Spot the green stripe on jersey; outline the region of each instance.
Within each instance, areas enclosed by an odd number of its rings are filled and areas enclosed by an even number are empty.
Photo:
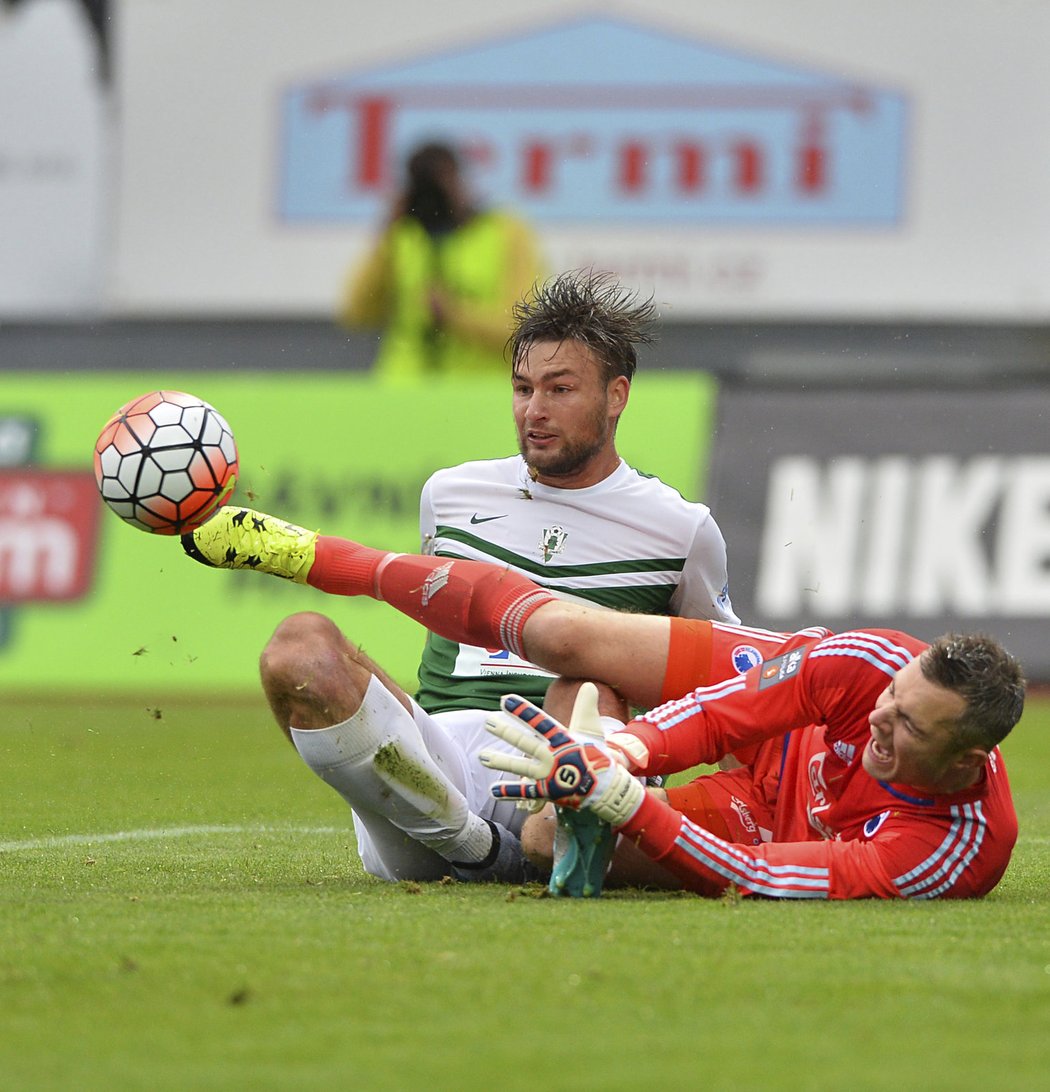
[[[671,584],[665,584],[645,586],[590,588],[561,587],[555,584],[546,584],[547,589],[554,591],[564,591],[576,598],[583,599],[609,608],[626,612],[659,615],[668,614],[670,598],[677,586]]]
[[[568,566],[554,566],[544,565],[459,529],[440,525],[436,530],[435,537],[455,541],[474,548],[495,561],[502,561],[524,571],[543,577],[543,583],[550,579],[566,579],[579,577],[628,573],[655,572],[670,570],[682,572],[685,562],[685,558],[647,558]],[[457,557],[461,556],[442,550],[437,556]]]
[[[581,586],[563,583],[550,579],[553,570],[542,568],[535,572],[536,583],[550,591],[559,592],[606,607],[627,612],[661,615],[670,613],[669,604],[677,585],[664,583],[646,585],[620,584],[597,587]],[[562,571],[580,575],[591,575],[590,570],[607,569],[612,566],[562,566]],[[436,555],[461,560],[470,560],[461,555],[443,551]],[[616,573],[624,571],[617,568]]]

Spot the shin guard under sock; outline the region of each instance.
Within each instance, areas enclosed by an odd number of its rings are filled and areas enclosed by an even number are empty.
[[[531,581],[503,567],[484,562],[385,552],[330,536],[319,536],[308,583],[326,592],[345,595],[365,595],[384,601],[439,635],[458,642],[504,648],[525,657],[522,637],[524,625],[535,609],[556,598]]]

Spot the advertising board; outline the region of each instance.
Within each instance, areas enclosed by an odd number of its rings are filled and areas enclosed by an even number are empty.
[[[185,557],[177,540],[136,531],[101,506],[91,467],[92,446],[105,420],[127,400],[158,386],[158,376],[145,373],[38,376],[6,372],[0,385],[0,684],[9,691],[170,693],[178,691],[241,693],[257,687],[257,655],[279,619],[298,610],[324,610],[411,690],[423,629],[384,605],[365,599],[340,599],[255,573],[207,571]],[[417,551],[420,485],[434,469],[469,459],[510,455],[517,449],[506,380],[389,389],[361,376],[301,373],[292,378],[275,375],[196,373],[164,376],[161,386],[194,392],[221,410],[235,432],[241,457],[236,501],[308,526],[384,548]],[[703,485],[714,388],[707,376],[646,374],[637,378],[619,434],[620,452],[632,463],[696,498]]]
[[[710,501],[728,542],[734,607],[746,622],[785,631],[820,623],[837,630],[866,625],[900,628],[927,640],[950,629],[993,632],[1022,658],[1031,677],[1050,681],[1050,649],[1045,638],[1050,608],[1050,456],[1045,452],[1050,396],[1043,388],[1004,390],[788,390],[724,387],[720,393]]]

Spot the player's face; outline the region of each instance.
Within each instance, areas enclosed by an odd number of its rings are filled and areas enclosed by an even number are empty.
[[[579,488],[597,483],[614,471],[619,459],[614,446],[615,424],[627,401],[629,383],[623,376],[606,383],[604,368],[589,347],[569,340],[539,342],[531,346],[515,367],[513,375],[513,409],[520,451],[540,482],[565,488]]]
[[[965,786],[959,782],[973,775],[972,768],[960,769],[958,747],[951,728],[965,710],[965,701],[961,696],[930,681],[923,676],[918,656],[900,670],[879,698],[869,718],[871,738],[863,754],[863,768],[874,778],[906,785],[936,793],[957,791]]]

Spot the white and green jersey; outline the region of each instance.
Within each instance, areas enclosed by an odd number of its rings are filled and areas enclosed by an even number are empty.
[[[421,495],[420,524],[424,553],[504,564],[563,598],[620,610],[738,622],[729,598],[725,541],[707,506],[685,500],[674,488],[623,463],[604,481],[583,489],[561,489],[533,482],[523,458],[516,456],[503,459],[471,462],[438,471],[426,482]],[[419,670],[419,703],[430,713],[456,709],[495,709],[502,694],[515,693],[540,703],[552,675],[506,650],[461,645],[429,634]]]

